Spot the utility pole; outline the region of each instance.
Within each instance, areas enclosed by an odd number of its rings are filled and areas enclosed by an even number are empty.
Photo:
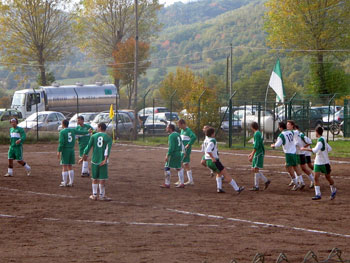
[[[134,112],[135,116],[134,127],[134,139],[137,139],[137,119],[138,121],[137,112],[137,92],[138,86],[137,88],[138,80],[138,0],[135,0],[135,48],[134,67]]]
[[[232,64],[233,58],[232,44],[231,42],[230,47],[231,51],[230,52],[231,61],[229,62],[231,63],[230,67],[231,65],[230,69],[231,67],[230,76],[230,98],[232,95],[233,81],[232,76],[233,78],[233,70],[232,66],[233,62]]]

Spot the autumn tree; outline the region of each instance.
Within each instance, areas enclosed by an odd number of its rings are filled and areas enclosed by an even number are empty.
[[[39,85],[47,85],[47,75],[46,70],[49,63],[61,60],[69,50],[72,42],[71,25],[72,17],[67,13],[63,11],[70,2],[70,0],[10,0],[0,2],[0,45],[1,61],[13,71],[15,71],[20,68],[25,71],[33,68],[38,70],[40,82]]]
[[[87,51],[89,55],[101,62],[110,65],[114,64],[113,58],[118,49],[118,44],[135,35],[135,31],[134,0],[83,0],[81,6],[77,11],[78,15],[77,32],[80,37],[79,40],[81,49]],[[147,42],[152,35],[159,30],[160,26],[157,19],[157,12],[161,6],[157,0],[139,0],[138,8],[139,22],[139,37],[141,41]],[[119,88],[119,80],[115,74],[114,79],[115,85]],[[135,61],[133,59],[128,62]]]
[[[118,43],[117,46],[116,51],[113,52],[114,63],[112,67],[113,71],[113,78],[122,80],[122,84],[126,86],[126,94],[128,101],[128,108],[131,108],[132,95],[134,94],[134,87],[133,83],[134,75],[134,64],[129,62],[133,61],[135,52],[135,39],[131,37],[127,41]],[[139,60],[139,68],[138,73],[139,75],[144,74],[151,63],[146,60],[149,55],[149,44],[143,42],[139,42],[138,44],[139,52],[138,50]]]
[[[308,55],[312,57],[317,68],[313,70],[317,81],[313,81],[318,85],[315,89],[316,94],[326,94],[335,91],[330,88],[325,66],[325,58],[327,57],[331,59],[335,56],[340,56],[346,53],[342,50],[350,48],[350,18],[349,14],[350,10],[350,1],[336,0],[267,0],[266,5],[267,9],[265,27],[268,33],[267,41],[268,45],[274,48],[294,49],[293,55]]]

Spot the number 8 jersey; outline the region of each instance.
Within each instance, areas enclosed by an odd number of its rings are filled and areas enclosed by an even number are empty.
[[[278,137],[276,142],[275,145],[276,148],[281,146],[282,145],[284,153],[295,154],[296,154],[296,148],[294,140],[294,135],[293,131],[287,130],[283,130]]]
[[[93,135],[92,135],[90,139],[88,144],[85,149],[84,152],[85,155],[88,155],[91,148],[92,147],[93,147],[92,160],[90,161],[94,164],[99,165],[105,158],[105,156],[109,157],[112,145],[112,140],[110,136],[103,132],[99,132]]]

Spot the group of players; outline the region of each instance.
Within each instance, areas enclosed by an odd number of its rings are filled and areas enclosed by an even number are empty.
[[[318,200],[322,199],[319,180],[321,173],[325,174],[330,186],[331,192],[330,199],[332,200],[336,197],[337,190],[331,177],[331,169],[328,154],[332,149],[322,135],[323,131],[323,127],[317,127],[315,131],[317,139],[317,143],[314,148],[310,148],[312,143],[311,139],[306,136],[292,120],[287,121],[287,123],[279,122],[279,129],[280,133],[276,142],[270,146],[274,148],[282,147],[285,154],[285,167],[291,178],[290,186],[293,191],[305,189],[305,183],[303,179],[303,172],[309,177],[310,183],[309,188],[315,188],[315,195],[311,200]],[[175,131],[175,125],[169,124],[166,129],[169,134],[168,142],[169,146],[168,151],[165,157],[165,182],[160,186],[163,188],[170,188],[170,184],[171,168],[176,169],[178,174],[179,180],[175,183],[177,188],[183,188],[187,185],[194,185],[190,163],[191,146],[197,138],[186,124],[185,120],[180,119],[177,124],[181,130],[180,134]],[[202,146],[202,152],[204,152],[201,163],[204,166],[209,168],[212,176],[216,173],[217,193],[224,193],[222,185],[223,180],[229,183],[238,194],[245,190],[243,186],[239,187],[236,182],[229,174],[219,159],[218,146],[215,137],[215,129],[208,126],[204,126],[203,131],[206,136]],[[260,132],[258,123],[252,122],[251,127],[254,134],[254,144],[253,151],[248,155],[248,159],[252,164],[252,171],[254,174],[254,186],[249,190],[254,191],[260,191],[259,182],[262,180],[264,184],[264,190],[267,189],[271,182],[262,172],[264,161],[265,151],[262,133]],[[311,162],[311,153],[315,153],[316,155],[314,166]],[[184,171],[182,167],[187,171],[188,182],[184,182]]]
[[[89,177],[89,168],[87,160],[89,152],[93,148],[91,163],[92,176],[92,194],[89,199],[110,201],[105,194],[105,183],[108,178],[108,160],[112,145],[112,138],[106,134],[106,123],[99,123],[97,131],[93,131],[92,127],[84,122],[83,116],[79,116],[77,128],[69,128],[68,120],[62,120],[62,129],[59,135],[59,145],[56,153],[62,166],[62,178],[61,187],[72,187],[74,182],[74,171],[72,166],[75,162],[75,155],[74,151],[76,136],[79,143],[79,163],[82,163],[82,177]],[[316,200],[322,199],[319,180],[321,173],[325,174],[331,189],[331,200],[335,198],[337,190],[331,177],[331,169],[328,154],[331,148],[322,136],[323,130],[321,126],[316,128],[317,145],[313,148],[309,148],[313,141],[300,131],[294,121],[290,120],[285,123],[280,121],[279,126],[280,133],[276,142],[270,146],[276,148],[282,146],[285,156],[285,166],[291,178],[292,191],[301,190],[305,187],[303,172],[310,178],[310,188],[315,188],[315,196],[311,199]],[[165,165],[164,169],[165,181],[161,188],[170,188],[171,169],[176,169],[179,180],[175,183],[177,188],[194,185],[190,162],[191,148],[197,137],[187,125],[185,120],[179,119],[178,126],[181,130],[180,135],[175,129],[175,125],[171,124],[167,125],[166,130],[169,134],[168,141],[169,148],[165,158]],[[203,157],[200,164],[209,168],[212,176],[216,175],[217,193],[224,193],[221,182],[226,181],[239,194],[246,188],[239,186],[230,175],[219,159],[218,146],[215,136],[215,128],[204,126],[203,131],[206,136],[202,146]],[[264,184],[264,191],[270,185],[271,181],[263,175],[260,169],[263,169],[265,152],[262,134],[257,123],[253,122],[250,127],[254,133],[254,144],[253,151],[248,155],[248,159],[252,164],[252,170],[254,174],[254,186],[249,190],[258,192],[260,179]],[[18,126],[18,120],[14,118],[10,120],[11,125],[10,132],[10,147],[8,153],[8,171],[4,177],[13,177],[13,159],[24,167],[29,177],[32,168],[23,160],[23,143],[26,138],[25,130]],[[311,152],[316,153],[315,164],[311,163]],[[185,183],[184,170],[188,179]]]

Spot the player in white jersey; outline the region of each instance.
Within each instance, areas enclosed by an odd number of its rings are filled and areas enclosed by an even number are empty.
[[[329,183],[331,191],[330,199],[332,200],[335,198],[337,191],[336,187],[334,185],[334,181],[331,177],[330,172],[331,174],[331,168],[329,159],[328,154],[332,149],[326,141],[324,137],[322,137],[323,131],[323,127],[316,127],[316,137],[318,138],[317,143],[315,147],[311,149],[307,148],[302,148],[303,151],[307,151],[311,152],[316,153],[315,164],[314,162],[315,184],[315,196],[311,200],[321,200],[321,195],[319,178],[321,173],[325,174],[325,176]]]
[[[205,138],[207,138],[206,134],[206,130],[211,127],[209,125],[205,125],[202,130],[205,136]],[[207,167],[205,157],[205,155],[203,155],[201,161],[201,165],[204,165],[202,166]],[[210,170],[210,177],[213,177],[215,175],[213,171],[213,169],[212,171],[209,167],[208,169]],[[201,146],[201,152],[205,153],[203,152],[205,152],[204,143],[203,141],[203,144]]]
[[[293,131],[287,130],[286,124],[284,122],[280,122],[279,125],[280,134],[275,144],[271,144],[272,149],[273,148],[279,148],[281,145],[285,154],[286,162],[285,166],[287,171],[290,175],[293,181],[294,185],[292,189],[293,191],[297,190],[301,188],[301,186],[298,182],[299,177],[301,173],[300,169],[297,164],[296,147],[294,141],[294,135]],[[293,173],[296,172],[296,175]]]
[[[205,158],[207,167],[211,169],[215,172],[217,173],[216,179],[217,181],[217,191],[219,192],[223,192],[222,189],[222,180],[221,176],[224,176],[225,181],[230,184],[238,194],[242,192],[244,189],[244,187],[238,187],[238,186],[234,179],[229,175],[227,171],[222,164],[219,159],[217,143],[215,137],[215,129],[211,127],[206,130],[206,136],[207,136],[204,142],[205,154]]]

